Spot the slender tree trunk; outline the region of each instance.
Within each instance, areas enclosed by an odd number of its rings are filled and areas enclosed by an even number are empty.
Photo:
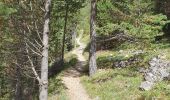
[[[89,75],[91,76],[96,73],[97,69],[96,60],[96,34],[95,25],[96,17],[95,19],[96,15],[96,0],[91,0],[91,11],[90,26],[90,41],[91,39],[90,44],[89,59]]]
[[[42,100],[47,100],[48,98],[48,47],[49,49],[48,44],[49,38],[48,34],[49,36],[49,30],[50,16],[50,12],[51,0],[46,0],[45,9],[45,20],[43,32],[43,49],[42,54],[41,69],[41,77],[40,92],[39,99]]]
[[[68,4],[65,4],[66,6],[65,19],[64,31],[63,36],[63,41],[62,45],[63,43],[62,48],[62,57],[61,60],[62,58],[62,63],[64,63],[64,56],[65,42],[65,35],[67,31],[67,26],[68,12]]]
[[[75,28],[71,34],[72,34],[72,45],[74,49],[76,46],[76,26],[75,24]]]

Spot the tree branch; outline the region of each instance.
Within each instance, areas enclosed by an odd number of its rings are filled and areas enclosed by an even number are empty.
[[[40,84],[41,84],[41,80],[38,74],[35,69],[33,62],[31,60],[30,56],[28,55],[27,56],[31,65],[31,68],[35,76],[39,83]],[[27,55],[28,53],[29,55],[28,47],[27,49],[28,45],[26,42],[26,49]]]

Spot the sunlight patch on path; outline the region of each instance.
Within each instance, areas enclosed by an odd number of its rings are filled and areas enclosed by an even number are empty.
[[[71,100],[91,100],[86,92],[84,88],[80,82],[81,69],[83,69],[82,66],[83,68],[84,64],[86,61],[85,57],[83,55],[83,50],[85,49],[86,45],[80,42],[81,36],[82,38],[83,31],[83,29],[81,34],[77,39],[76,37],[76,41],[79,46],[80,47],[75,48],[72,52],[72,53],[77,55],[78,61],[78,62],[75,67],[76,68],[69,68],[69,69],[64,72],[66,72],[62,79],[63,81],[63,82],[67,88],[67,94],[70,99]],[[80,71],[78,71],[79,69]]]

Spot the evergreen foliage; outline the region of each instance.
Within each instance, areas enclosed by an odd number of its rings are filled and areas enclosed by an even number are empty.
[[[169,45],[170,35],[165,34],[164,28],[166,28],[166,34],[170,33],[170,29],[166,27],[169,24],[170,12],[170,4],[169,0],[97,0],[96,28],[95,26],[96,31],[97,49],[97,64],[99,69],[105,70],[100,73],[100,70],[93,78],[83,77],[83,82],[91,96],[91,97],[98,96],[102,99],[108,100],[111,98],[115,98],[119,100],[126,99],[130,99],[134,96],[139,99],[149,99],[153,97],[160,97],[162,96],[169,99],[169,87],[163,88],[168,85],[169,81],[162,82],[157,84],[156,88],[155,88],[149,92],[142,92],[137,89],[137,87],[142,80],[142,75],[136,71],[139,68],[148,67],[148,63],[151,58],[161,54],[166,54],[168,59],[170,59],[169,51],[170,43]],[[0,0],[0,99],[4,100],[15,99],[18,97],[22,100],[36,100],[38,96],[39,84],[31,68],[34,67],[38,75],[41,75],[40,69],[41,63],[40,61],[42,57],[41,53],[43,48],[42,43],[42,33],[44,21],[44,1],[38,0]],[[52,0],[51,16],[49,40],[49,67],[52,71],[52,66],[60,69],[56,71],[56,76],[49,78],[49,96],[52,96],[56,94],[60,97],[67,100],[65,88],[61,81],[62,74],[62,70],[75,66],[78,61],[76,56],[69,52],[78,46],[75,42],[75,37],[82,37],[81,41],[87,44],[87,47],[84,54],[88,60],[88,52],[90,48],[88,44],[91,40],[90,39],[90,0]],[[116,61],[124,61],[134,56],[129,53],[130,51],[141,50],[146,52],[140,56],[141,62],[137,64],[133,64],[124,69],[113,69],[113,63]],[[60,63],[62,52],[62,46],[65,45],[64,54],[66,54],[64,57],[65,62],[61,67]],[[116,36],[123,35],[129,38],[122,39]],[[21,95],[17,96],[17,91]],[[69,14],[65,14],[67,10]],[[62,37],[65,33],[65,38]],[[120,85],[116,83],[121,83]]]

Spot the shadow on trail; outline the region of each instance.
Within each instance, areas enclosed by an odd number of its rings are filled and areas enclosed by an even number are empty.
[[[84,67],[84,69],[81,67],[86,65],[86,61],[76,61],[78,62],[74,65],[76,66],[69,67],[68,70],[67,69],[64,73],[64,76],[69,76],[76,77],[80,77],[84,75],[87,75],[88,73],[88,69],[87,71]]]
[[[80,42],[80,40],[82,36],[81,34],[77,39],[76,37],[76,42],[79,46],[72,51],[71,53],[77,56],[76,58],[72,58],[70,61],[66,62],[65,63],[65,60],[63,64],[62,60],[58,60],[60,61],[54,63],[49,69],[49,73],[48,74],[49,78],[53,77],[60,73],[60,72],[64,70],[64,76],[68,76],[79,77],[83,75],[86,75],[88,72],[88,68],[84,65],[86,65],[87,61],[83,55],[83,52],[86,46],[86,45]]]
[[[49,68],[48,74],[48,78],[52,78],[58,74],[63,70],[66,68],[62,66],[64,65],[63,64],[62,60],[60,60],[56,62]]]
[[[67,62],[65,60],[64,62],[61,60],[55,62],[49,69],[48,74],[48,78],[52,78],[59,74],[60,73],[64,70],[65,70],[71,67],[76,65],[77,61],[77,59],[76,58],[72,58],[71,60]]]
[[[49,68],[48,77],[48,78],[52,78],[54,77],[63,71],[66,70],[65,73],[64,71],[65,76],[69,76],[78,77],[83,75],[87,75],[88,74],[88,70],[87,69],[83,69],[80,67],[78,66],[84,66],[86,65],[86,61],[78,61],[78,59],[74,58],[73,57],[70,61],[66,62],[64,62],[64,65],[62,61],[63,60],[60,60],[56,62]]]

